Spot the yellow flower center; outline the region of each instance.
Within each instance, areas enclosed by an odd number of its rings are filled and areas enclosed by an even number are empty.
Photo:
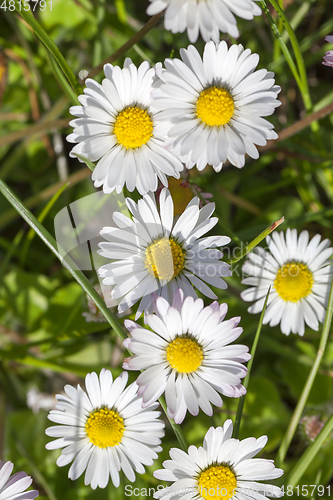
[[[306,265],[298,262],[291,262],[281,267],[278,271],[274,282],[274,286],[280,297],[285,301],[297,302],[301,299],[306,297],[311,291],[314,282],[313,275]]]
[[[92,443],[100,448],[114,447],[120,443],[125,429],[123,420],[117,412],[105,408],[101,408],[96,410],[90,414],[85,425],[87,435]]]
[[[199,491],[197,493],[207,500],[229,500],[236,492],[237,482],[234,474],[229,467],[222,465],[218,465],[210,467],[201,473],[198,480]]]
[[[153,134],[153,123],[151,118],[147,111],[137,107],[128,107],[118,114],[114,127],[114,134],[116,135],[118,143],[125,147],[126,149],[131,148],[137,148],[147,143]]]
[[[151,275],[160,280],[170,280],[177,276],[184,268],[185,256],[185,252],[183,251],[181,246],[172,239],[165,238],[161,238],[147,247],[145,255],[145,266]]]
[[[170,364],[172,368],[176,370],[180,373],[190,373],[196,370],[201,365],[203,358],[203,351],[201,347],[194,339],[178,337],[169,344],[166,351],[167,353],[167,360]]]
[[[196,104],[196,112],[197,116],[202,122],[211,127],[224,125],[228,123],[233,116],[235,107],[233,98],[227,90],[215,86],[207,89],[201,92]]]

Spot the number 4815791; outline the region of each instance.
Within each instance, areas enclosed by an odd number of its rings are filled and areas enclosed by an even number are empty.
[[[29,10],[35,11],[38,7],[38,10],[43,11],[49,8],[52,12],[52,0],[17,0],[19,1],[11,0],[3,0],[0,5],[0,9],[7,11],[7,9],[10,11],[15,11],[16,8],[19,11],[23,10],[26,11],[31,11]]]

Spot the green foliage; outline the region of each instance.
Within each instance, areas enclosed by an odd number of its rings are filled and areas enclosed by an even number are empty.
[[[0,117],[0,178],[36,217],[69,176],[70,184],[50,208],[42,225],[25,215],[17,203],[0,197],[0,455],[15,463],[15,471],[23,470],[32,475],[41,498],[56,500],[124,499],[124,487],[132,485],[123,474],[121,487],[93,491],[84,485],[83,477],[73,482],[67,478],[68,467],[58,468],[55,463],[60,451],[45,451],[45,429],[49,424],[46,410],[33,411],[27,407],[27,393],[33,386],[47,396],[62,392],[65,384],[82,384],[86,373],[108,366],[115,377],[120,373],[124,352],[117,337],[124,319],[115,319],[112,312],[105,322],[88,322],[83,314],[88,312],[87,291],[99,299],[92,286],[97,282],[96,271],[88,271],[84,277],[61,265],[52,239],[55,214],[72,202],[94,192],[87,167],[94,169],[92,162],[81,163],[67,155],[70,149],[64,137],[70,132],[68,107],[77,102],[83,70],[88,72],[99,65],[133,36],[149,20],[145,12],[149,1],[53,0],[52,8],[40,9],[23,20],[11,11],[0,11],[0,68],[8,66],[6,77],[0,81],[1,112]],[[292,227],[333,239],[333,114],[325,116],[299,131],[289,130],[306,115],[333,103],[333,69],[322,65],[323,54],[332,47],[323,40],[333,31],[330,0],[285,2],[286,9],[281,18],[267,5],[270,15],[257,17],[252,21],[238,20],[241,43],[260,55],[259,67],[276,72],[276,83],[282,86],[281,105],[270,118],[281,139],[262,152],[258,160],[247,159],[243,170],[226,164],[218,175],[209,167],[202,172],[191,170],[189,179],[204,192],[212,193],[219,222],[212,234],[231,235],[229,261],[239,256],[239,243],[248,244],[271,224],[284,216],[283,230]],[[265,325],[262,330],[250,377],[239,433],[241,439],[266,434],[269,438],[262,457],[275,459],[316,358],[321,334],[307,328],[304,338],[283,336],[278,328]],[[286,473],[276,484],[283,485],[290,478],[297,478],[300,484],[330,484],[332,480],[333,446],[330,428],[317,452],[300,424],[297,428],[283,462]],[[131,57],[136,65],[145,59],[154,64],[168,57],[178,57],[179,49],[189,45],[186,33],[172,35],[160,23],[112,63],[122,65],[125,57]],[[315,415],[322,422],[327,423],[332,413],[333,340],[329,340],[301,416]],[[227,291],[216,290],[219,300],[229,304],[228,318],[241,315],[244,332],[239,340],[251,348],[260,317],[247,314],[247,306],[240,298],[242,273],[241,262],[235,263]],[[182,427],[187,443],[200,446],[209,426],[223,425],[227,417],[235,420],[238,401],[224,397],[224,405],[209,417],[200,412],[197,417],[187,416]],[[167,419],[166,436],[158,460],[135,480],[135,487],[143,493],[135,498],[152,498],[148,490],[160,484],[151,474],[168,458],[169,448],[180,446]],[[31,129],[35,124],[63,119],[63,126],[32,134]],[[29,240],[27,223],[36,230],[44,227],[45,233]],[[202,52],[204,44],[200,38],[195,46]],[[235,42],[229,36],[221,35],[229,44]],[[100,71],[95,78],[100,82],[103,76]],[[278,11],[283,2],[273,3]],[[60,149],[55,147],[55,141],[60,138]]]

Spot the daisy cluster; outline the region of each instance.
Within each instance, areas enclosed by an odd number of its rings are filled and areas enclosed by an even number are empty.
[[[209,164],[218,174],[226,162],[242,169],[247,158],[258,159],[258,148],[277,138],[273,125],[267,119],[280,104],[277,97],[281,89],[276,85],[273,72],[258,67],[259,56],[239,44],[228,45],[219,39],[220,30],[234,37],[239,35],[235,15],[249,20],[262,13],[256,1],[202,0],[151,0],[147,13],[153,15],[165,11],[165,27],[175,33],[186,31],[193,44],[200,34],[206,43],[202,54],[192,45],[180,50],[180,58],[170,58],[152,67],[146,60],[137,68],[128,57],[122,67],[105,64],[102,84],[88,78],[79,105],[70,108],[73,131],[66,139],[74,145],[69,156],[96,163],[92,176],[95,186],[107,193],[138,190],[140,197],[126,197],[126,210],[113,213],[110,225],[100,229],[99,254],[107,260],[98,272],[103,285],[107,286],[122,315],[135,306],[135,318],[123,322],[129,335],[124,344],[131,354],[123,362],[123,372],[115,379],[109,369],[87,374],[84,388],[66,385],[49,417],[54,424],[45,433],[55,439],[46,445],[49,450],[62,449],[56,464],[69,467],[68,477],[73,480],[84,474],[84,484],[105,489],[110,480],[116,488],[121,484],[120,471],[132,482],[151,466],[161,450],[165,424],[158,409],[158,397],[165,395],[168,418],[181,425],[188,413],[194,417],[201,411],[212,417],[214,407],[222,408],[224,398],[240,398],[247,392],[242,382],[247,372],[245,364],[251,358],[248,347],[234,342],[242,335],[241,317],[227,318],[228,304],[219,304],[214,289],[226,289],[231,272],[229,263],[223,261],[223,247],[229,244],[230,237],[206,234],[218,223],[213,202],[201,204],[198,195],[191,198],[181,213],[177,213],[167,184],[194,167],[200,172]],[[249,287],[240,294],[244,301],[252,302],[249,313],[260,313],[270,289],[263,323],[274,327],[279,324],[283,333],[304,335],[306,325],[317,331],[323,321],[332,277],[330,241],[288,229],[267,237],[267,249],[259,248],[248,254],[242,270],[248,275],[242,282]],[[202,447],[189,446],[188,452],[173,448],[162,470],[155,471],[155,477],[173,484],[155,494],[155,498],[241,500],[283,496],[281,488],[261,481],[276,479],[284,473],[270,460],[255,457],[267,443],[267,436],[240,440],[232,437],[233,427],[230,419],[224,425],[207,431]],[[24,475],[10,478],[11,466],[6,463],[0,468],[0,500],[34,498],[36,491],[14,497],[31,483]],[[128,371],[141,371],[136,380],[128,386]],[[93,308],[93,320],[100,321],[99,311]],[[212,300],[207,306],[198,294]]]

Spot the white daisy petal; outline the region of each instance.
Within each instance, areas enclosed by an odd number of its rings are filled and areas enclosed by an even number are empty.
[[[106,487],[110,477],[115,487],[119,486],[119,473],[121,469],[132,482],[135,478],[135,472],[144,473],[144,465],[151,465],[157,456],[156,452],[164,434],[164,424],[158,417],[160,413],[155,411],[156,404],[147,409],[141,409],[142,398],[138,396],[138,386],[135,382],[125,389],[128,377],[127,372],[123,372],[118,378],[113,381],[111,372],[103,368],[98,379],[96,372],[86,375],[86,387],[92,407],[90,412],[83,411],[80,401],[77,397],[71,397],[85,392],[81,388],[79,392],[66,386],[68,396],[65,407],[57,402],[58,423],[63,425],[47,429],[45,433],[54,437],[61,436],[66,436],[65,440],[61,438],[49,443],[48,449],[63,448],[62,453],[57,462],[58,466],[64,466],[73,461],[68,474],[71,479],[76,479],[85,472],[85,484],[90,484],[93,489]],[[68,423],[68,417],[77,415],[76,420],[72,424]],[[2,497],[0,489],[0,500],[7,500],[7,496]],[[139,442],[145,443],[140,447]]]
[[[147,10],[147,15],[154,15],[166,9],[164,16],[164,21],[165,29],[169,30],[173,33],[177,33],[187,31],[188,37],[192,43],[196,42],[200,33],[205,42],[212,40],[217,43],[219,39],[219,32],[227,33],[233,37],[238,37],[237,21],[234,14],[243,19],[252,20],[254,16],[261,15],[261,9],[255,2],[258,0],[233,0],[232,2],[228,0],[203,0],[199,2],[191,0],[184,0],[176,2],[172,0],[150,0],[151,3]]]
[[[70,157],[81,155],[93,161],[99,161],[92,175],[96,187],[103,186],[104,193],[119,192],[126,186],[131,193],[136,187],[142,195],[157,189],[158,178],[167,186],[165,174],[179,178],[180,172],[184,169],[182,163],[170,152],[163,148],[164,135],[157,135],[156,118],[152,108],[150,95],[152,83],[155,76],[155,69],[149,68],[149,64],[145,61],[137,68],[128,57],[122,70],[119,66],[105,65],[104,70],[106,76],[101,85],[90,79],[86,80],[86,87],[83,95],[78,97],[82,105],[73,107],[69,110],[77,119],[70,121],[74,128],[73,133],[68,136],[67,141],[76,143],[70,153]]]
[[[156,118],[157,127],[161,126],[168,137],[165,142],[165,147],[186,164],[186,168],[192,168],[195,163],[199,171],[208,164],[212,165],[218,173],[227,159],[238,168],[244,167],[246,152],[256,159],[259,153],[254,144],[263,146],[269,140],[277,137],[272,124],[263,118],[272,114],[280,103],[277,99],[280,88],[274,85],[274,74],[263,69],[255,70],[260,58],[257,54],[251,54],[249,49],[245,50],[241,45],[233,45],[228,49],[226,43],[215,41],[206,43],[202,59],[193,45],[180,51],[182,62],[178,59],[166,59],[164,68],[159,68],[158,77],[153,84],[153,97],[152,108],[157,111]],[[201,0],[199,10],[209,9],[209,14],[205,22],[206,28],[215,18],[211,7],[215,2],[224,6],[223,17],[226,13],[225,5],[230,0]],[[190,0],[183,0],[182,5],[191,4],[189,11],[193,16],[197,2]],[[171,0],[168,8],[174,9],[176,2]],[[249,5],[249,0],[234,0],[243,4]],[[165,6],[170,2],[165,0]]]
[[[130,328],[131,336],[125,342],[128,349],[133,352],[134,356],[127,358],[124,367],[129,370],[143,369],[137,380],[144,403],[153,403],[165,390],[168,414],[179,423],[184,419],[187,410],[193,415],[197,415],[200,407],[208,415],[212,414],[211,403],[217,406],[222,406],[222,400],[219,393],[238,398],[244,391],[240,381],[248,372],[242,364],[250,358],[247,347],[240,345],[226,345],[240,336],[242,329],[237,327],[240,317],[224,321],[220,311],[226,312],[226,307],[215,302],[204,309],[202,299],[193,300],[190,296],[185,298],[181,289],[176,292],[173,306],[161,297],[156,300],[157,314],[146,314],[145,321],[153,331],[147,332],[136,324],[126,322],[125,326]]]
[[[280,324],[281,332],[287,335],[292,333],[304,336],[305,324],[317,331],[319,327],[319,322],[323,322],[332,278],[332,265],[329,260],[333,252],[329,240],[322,240],[319,234],[315,235],[310,241],[308,231],[303,231],[298,235],[296,229],[287,229],[286,234],[276,232],[266,239],[269,252],[257,248],[255,252],[248,253],[248,259],[244,264],[242,270],[251,276],[243,279],[242,283],[252,286],[241,293],[242,299],[246,301],[256,301],[248,310],[252,313],[259,313],[262,309],[269,286],[271,286],[271,291],[264,319],[264,324],[269,323],[271,327]]]
[[[217,247],[227,244],[231,239],[223,236],[202,237],[218,222],[217,218],[211,216],[215,205],[211,203],[199,210],[199,198],[193,198],[176,222],[173,213],[174,208],[172,198],[168,190],[164,188],[160,194],[160,207],[159,210],[154,196],[151,192],[135,203],[128,197],[126,201],[129,211],[133,216],[133,220],[119,213],[115,213],[113,218],[117,227],[104,227],[100,234],[108,241],[100,243],[98,253],[104,257],[112,259],[112,262],[101,267],[98,271],[103,283],[112,286],[111,295],[113,299],[120,299],[118,309],[121,313],[141,299],[137,312],[136,319],[145,311],[150,312],[156,298],[153,294],[161,296],[171,303],[179,288],[188,296],[196,297],[193,285],[207,297],[216,298],[209,285],[222,289],[228,287],[222,278],[231,275],[230,266],[220,260],[224,255]],[[165,334],[161,330],[160,334],[165,338]]]
[[[283,475],[283,470],[275,468],[273,460],[259,459],[253,458],[263,447],[268,439],[264,436],[258,439],[250,438],[241,441],[232,438],[232,420],[227,420],[223,427],[215,428],[211,427],[204,438],[203,447],[197,448],[193,445],[189,447],[187,454],[177,449],[170,449],[170,459],[163,463],[164,469],[155,471],[154,476],[159,479],[172,482],[172,485],[154,494],[154,498],[160,498],[165,499],[172,498],[172,493],[178,494],[176,498],[185,498],[192,499],[207,498],[207,494],[199,492],[208,491],[211,498],[232,498],[236,500],[245,500],[249,499],[262,500],[268,497],[278,498],[284,495],[281,489],[274,485],[256,482],[259,480],[274,479]],[[191,492],[191,496],[180,494],[180,490]]]
[[[36,490],[30,490],[26,491],[32,482],[32,478],[22,471],[11,475],[13,468],[13,463],[9,461],[5,462],[0,459],[0,500],[28,500],[36,498],[40,493]]]

